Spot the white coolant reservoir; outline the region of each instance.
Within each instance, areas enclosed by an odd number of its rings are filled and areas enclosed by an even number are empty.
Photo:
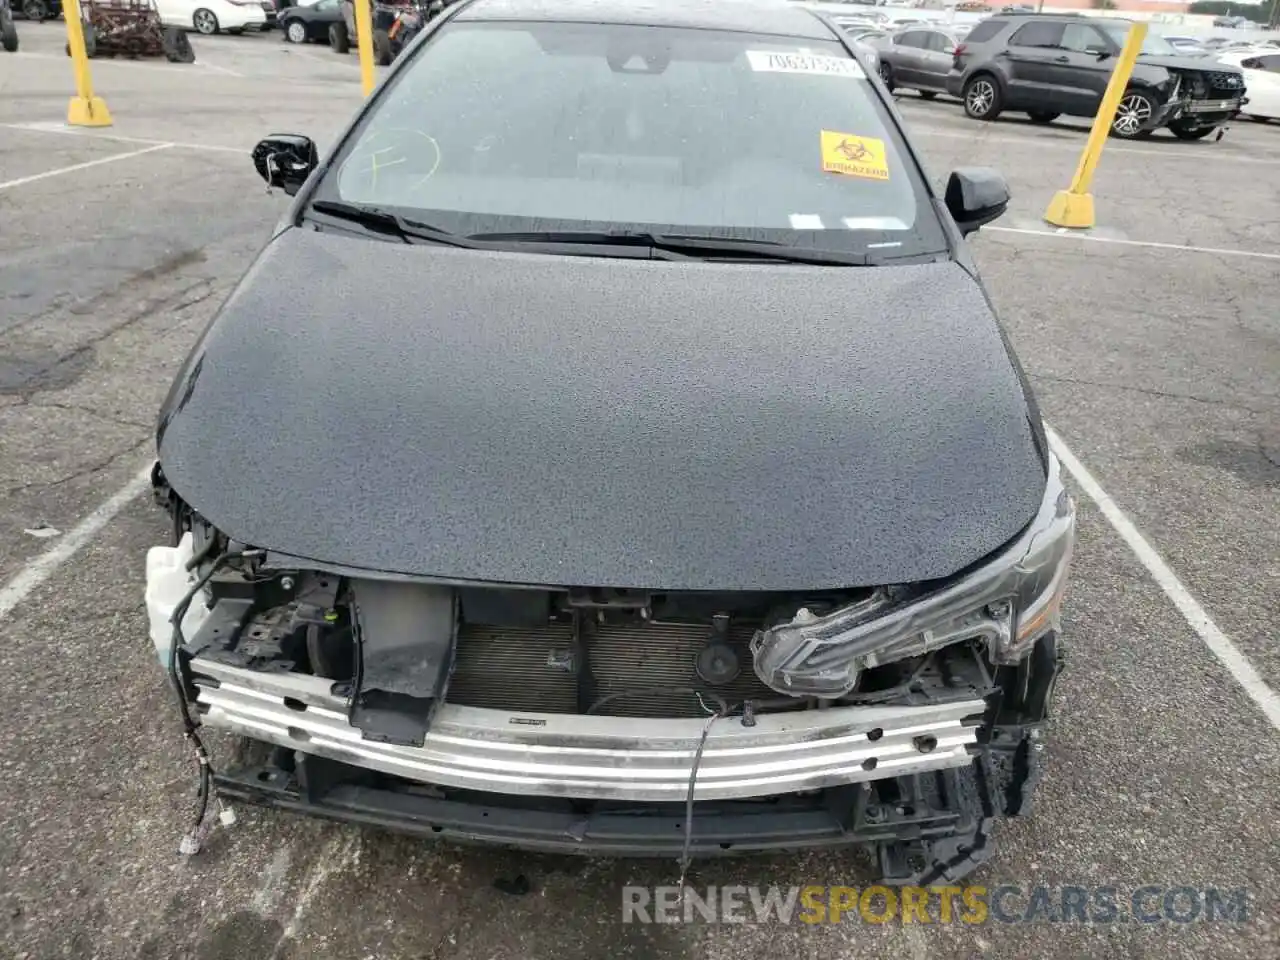
[[[172,616],[178,605],[198,580],[196,571],[188,571],[185,566],[194,554],[194,542],[192,534],[187,532],[176,547],[153,547],[148,550],[146,564],[146,584],[145,597],[149,620],[150,635],[161,666],[167,671],[173,640]],[[196,595],[183,618],[182,626],[184,639],[190,640],[210,613],[202,595]]]

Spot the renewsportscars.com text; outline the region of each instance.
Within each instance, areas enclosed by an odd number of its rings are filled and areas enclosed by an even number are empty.
[[[1128,889],[1112,886],[977,886],[889,887],[878,885],[863,887],[810,885],[785,887],[713,886],[699,888],[670,886],[622,888],[622,919],[634,923],[691,923],[695,922],[815,924],[864,923],[972,924],[1057,922],[1102,924],[1119,923],[1160,923],[1247,922],[1251,897],[1245,888],[1146,885]]]

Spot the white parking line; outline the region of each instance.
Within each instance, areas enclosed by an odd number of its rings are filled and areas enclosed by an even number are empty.
[[[95,58],[94,69],[98,70],[102,67],[115,68],[138,69],[146,71],[163,71],[172,75],[173,68],[159,63],[140,62],[131,60],[122,60]],[[236,78],[244,79],[246,75],[202,59],[188,66],[198,69],[215,71]],[[34,52],[23,52],[20,57],[30,59],[56,60],[65,62],[66,58],[60,55]]]
[[[292,863],[293,847],[284,845],[276,848],[271,860],[263,872],[261,883],[255,891],[250,902],[253,909],[260,915],[267,918],[272,917],[285,891],[284,886]]]
[[[1053,430],[1045,427],[1051,448],[1078,484],[1093,501],[1196,633],[1233,678],[1259,707],[1275,729],[1280,731],[1280,698],[1264,681],[1248,659],[1221,630],[1152,546]]]
[[[47,171],[7,181],[0,182],[0,191],[35,182],[52,177],[146,154],[174,147],[172,143],[163,142],[155,144],[144,149],[118,154]]]
[[[1138,247],[1268,260],[1280,260],[1280,253],[1176,244],[1163,242],[1135,240],[1067,231],[1063,228],[1040,230],[1014,227],[986,226],[983,231],[1099,243],[1105,243]]]
[[[156,63],[137,62],[130,60],[120,60],[101,58],[96,58],[92,68],[96,71],[103,67],[148,70],[152,71],[159,70],[171,72],[172,68]],[[63,62],[67,62],[66,56],[49,53],[31,52],[23,52],[18,55],[18,59],[32,59],[55,60]]]
[[[247,157],[250,149],[216,144],[203,144],[179,141],[166,141],[115,134],[106,134],[87,131],[56,122],[31,122],[29,123],[0,123],[0,128],[11,129],[29,132],[69,135],[89,139],[145,144],[203,151],[228,152]]]
[[[150,484],[151,464],[148,464],[120,490],[96,508],[61,539],[56,545],[33,560],[0,589],[0,621],[4,618],[34,590],[46,580],[64,563],[73,557],[101,530]]]
[[[324,884],[333,874],[346,870],[358,860],[362,842],[361,835],[350,828],[340,828],[316,855],[311,868],[295,901],[294,911],[282,931],[269,956],[271,960],[277,960],[298,937],[304,917]]]
[[[911,136],[959,139],[974,143],[1011,144],[1048,149],[1067,150],[1078,154],[1083,148],[1088,131],[1081,129],[1079,142],[1047,137],[1036,137],[986,133],[981,131],[970,133],[913,121],[911,117],[922,117],[909,111],[904,113]],[[1262,156],[1248,156],[1221,151],[1209,155],[1207,151],[1211,146],[1187,149],[1172,145],[1167,148],[1138,148],[1115,145],[1108,143],[1104,149],[1104,155],[1117,153],[1147,156],[1160,159],[1187,160],[1198,162],[1259,164],[1274,165],[1280,161],[1280,155]]]
[[[347,61],[338,61],[331,56],[327,57],[323,57],[310,50],[295,46],[287,46],[282,50],[287,54],[300,57],[324,64],[327,66],[332,66],[336,63],[342,63]]]
[[[235,71],[217,64],[202,59],[197,65],[200,65],[207,69],[215,71],[231,77],[240,78],[245,78],[244,74]]]

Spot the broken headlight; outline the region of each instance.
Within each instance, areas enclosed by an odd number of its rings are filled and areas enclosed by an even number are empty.
[[[1014,663],[1024,657],[1038,638],[1058,627],[1060,602],[1064,591],[1074,540],[1074,504],[1061,482],[1061,467],[1051,454],[1044,499],[1033,521],[1013,543],[988,562],[937,591],[906,602],[896,601],[891,590],[879,590],[869,598],[819,617],[803,607],[788,621],[757,632],[751,643],[756,674],[771,688],[790,695],[837,698],[853,690],[863,669],[913,656],[966,639],[981,640],[994,663]]]

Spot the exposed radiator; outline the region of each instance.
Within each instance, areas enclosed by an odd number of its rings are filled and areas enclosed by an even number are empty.
[[[573,627],[568,623],[531,628],[513,628],[463,624],[460,629],[454,672],[446,699],[450,703],[488,708],[561,713],[584,712],[586,703],[626,691],[638,691],[633,695],[612,699],[596,711],[603,715],[641,717],[694,717],[707,715],[689,689],[701,690],[709,707],[716,703],[711,693],[735,705],[746,699],[776,699],[779,694],[762,685],[752,670],[749,643],[754,628],[747,624],[730,628],[727,640],[739,656],[739,675],[727,685],[712,687],[696,675],[695,659],[712,633],[709,623],[638,623],[630,626],[584,624],[582,641],[588,666],[584,672],[584,657],[574,651]]]

